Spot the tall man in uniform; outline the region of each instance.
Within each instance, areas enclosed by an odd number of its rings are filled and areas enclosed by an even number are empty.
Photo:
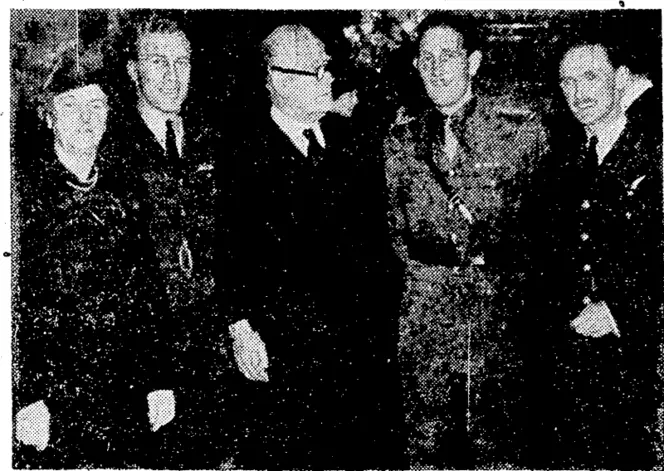
[[[566,50],[559,67],[560,87],[576,122],[569,123],[570,128],[580,125],[580,139],[543,164],[530,210],[532,270],[526,295],[527,333],[531,337],[530,414],[532,447],[529,454],[530,466],[564,468],[572,466],[649,469],[655,465],[652,434],[656,421],[658,322],[661,306],[662,255],[661,250],[662,219],[661,140],[650,135],[650,128],[628,118],[621,102],[628,76],[614,49],[597,38],[576,42]]]
[[[410,306],[408,329],[404,331],[402,341],[405,364],[413,365],[413,384],[407,391],[419,391],[407,402],[413,405],[418,428],[431,430],[440,447],[433,457],[423,457],[442,467],[472,467],[479,450],[473,450],[471,443],[482,443],[480,436],[492,443],[513,443],[515,430],[509,427],[510,420],[490,415],[492,410],[509,410],[501,404],[508,399],[502,392],[507,386],[506,370],[510,362],[499,363],[483,356],[499,345],[502,352],[510,350],[500,327],[513,306],[508,306],[520,268],[513,255],[518,244],[517,209],[531,169],[546,145],[545,135],[537,115],[531,107],[509,95],[487,96],[477,92],[473,85],[483,57],[476,24],[469,18],[434,13],[419,26],[416,57],[412,60],[426,91],[424,104],[411,104],[402,108],[385,141],[386,167],[390,198],[390,219],[396,251],[407,264],[411,282],[406,298]],[[496,447],[498,454],[515,446]],[[485,457],[502,461],[505,456]]]
[[[180,367],[178,380],[180,385],[174,396],[179,408],[176,419],[163,429],[161,450],[156,450],[156,461],[147,464],[172,466],[187,465],[217,466],[221,459],[217,455],[219,424],[214,412],[219,400],[213,393],[219,389],[214,381],[221,361],[218,338],[213,338],[216,304],[212,271],[215,221],[213,212],[215,197],[213,152],[218,149],[218,135],[210,128],[185,113],[182,107],[189,91],[192,52],[189,40],[179,25],[170,19],[153,14],[136,26],[126,70],[136,88],[137,104],[111,128],[111,144],[120,160],[117,165],[128,167],[141,177],[143,198],[151,209],[150,232],[157,249],[161,274],[165,279],[172,322],[169,331],[170,337],[162,340],[172,344]]]
[[[230,223],[229,264],[224,263],[229,299],[230,327],[238,368],[248,379],[243,397],[247,398],[246,416],[248,436],[237,463],[244,467],[405,468],[405,449],[399,437],[400,409],[399,383],[396,366],[397,318],[400,304],[401,278],[398,261],[390,249],[384,197],[384,175],[379,165],[361,150],[344,117],[325,115],[332,108],[332,75],[327,69],[330,59],[322,42],[309,29],[297,24],[277,27],[264,42],[266,82],[270,95],[270,105],[251,112],[234,145],[235,180],[230,205],[236,212]]]

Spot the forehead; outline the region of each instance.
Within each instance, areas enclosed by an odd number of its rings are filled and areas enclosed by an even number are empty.
[[[609,73],[614,70],[610,63],[605,50],[602,46],[596,45],[585,45],[569,50],[565,55],[560,66],[560,75],[564,77],[571,77],[583,74],[588,71],[592,71],[604,73]]]
[[[69,90],[59,94],[54,97],[55,103],[63,100],[72,99],[79,101],[106,100],[106,94],[102,90],[99,85],[95,84],[85,86]]]
[[[309,33],[302,33],[298,34],[292,33],[285,33],[275,38],[272,50],[272,62],[285,66],[294,67],[312,65],[318,65],[329,58],[325,50],[323,43],[316,37]]]
[[[459,50],[463,49],[463,38],[461,34],[453,28],[446,26],[431,28],[425,32],[420,44],[420,52],[436,52],[440,50]]]
[[[138,45],[139,54],[156,54],[176,57],[190,54],[190,43],[183,33],[179,32],[173,33],[148,33],[144,34],[139,38]]]

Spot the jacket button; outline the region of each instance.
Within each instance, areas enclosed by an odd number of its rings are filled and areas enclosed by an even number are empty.
[[[588,305],[592,302],[591,301],[590,297],[586,296],[583,299],[583,304],[587,306]]]
[[[590,264],[586,264],[583,266],[583,270],[587,272],[591,270],[591,266]]]
[[[586,233],[582,233],[581,236],[581,240],[583,241],[587,241],[589,239],[589,235]]]
[[[590,207],[590,203],[589,200],[584,200],[581,207],[584,209],[588,209]]]

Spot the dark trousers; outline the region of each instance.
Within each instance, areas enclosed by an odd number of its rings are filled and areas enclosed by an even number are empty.
[[[234,456],[238,421],[233,397],[236,389],[234,385],[238,380],[232,370],[236,369],[229,356],[225,345],[221,344],[222,340],[212,341],[208,332],[205,336],[192,337],[188,348],[180,353],[178,360],[179,373],[174,391],[176,404],[176,414],[173,420],[147,436],[138,464],[143,467],[161,469],[216,469]]]
[[[651,349],[632,350],[627,342],[611,334],[598,339],[578,335],[570,329],[553,336],[535,336],[525,357],[527,411],[525,428],[527,445],[525,455],[526,465],[536,468],[593,468],[650,469],[655,463],[653,434],[656,412],[654,388],[657,356]]]
[[[311,469],[361,469],[365,468],[400,469],[407,468],[405,453],[406,445],[401,426],[403,420],[397,364],[388,365],[386,359],[366,361],[360,358],[350,359],[351,353],[345,351],[331,338],[313,334],[310,339],[299,342],[303,350],[292,349],[270,357],[270,382],[260,383],[246,380],[239,391],[243,404],[241,414],[244,419],[245,438],[241,439],[240,450],[236,464],[243,469],[267,468],[272,469],[306,468]]]

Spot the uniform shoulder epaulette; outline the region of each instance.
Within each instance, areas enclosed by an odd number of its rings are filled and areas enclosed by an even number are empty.
[[[415,117],[407,113],[405,107],[402,106],[398,109],[396,118],[392,126],[393,127],[405,125],[415,120]]]

